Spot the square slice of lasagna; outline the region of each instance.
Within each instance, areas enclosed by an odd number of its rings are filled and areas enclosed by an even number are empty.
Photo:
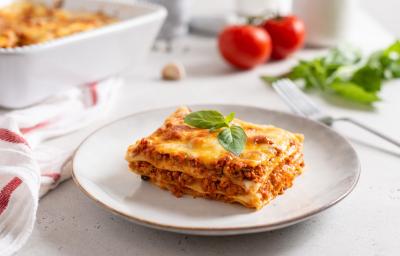
[[[236,202],[250,208],[260,209],[271,200],[292,186],[294,178],[301,173],[304,165],[302,149],[303,143],[303,135],[294,133],[269,125],[258,125],[235,119],[231,123],[242,127],[248,138],[244,149],[238,157],[225,149],[218,143],[217,132],[204,129],[194,128],[184,123],[184,117],[192,111],[186,107],[180,107],[165,120],[164,124],[148,137],[139,140],[128,148],[126,156],[130,169],[141,176],[143,180],[147,180],[179,197],[185,194],[228,202]]]

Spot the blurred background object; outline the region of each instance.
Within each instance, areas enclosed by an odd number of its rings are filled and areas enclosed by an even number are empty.
[[[313,46],[334,46],[342,42],[347,41],[351,32],[353,31],[353,17],[357,9],[358,0],[298,0],[294,1],[293,12],[303,20],[307,29],[306,44]]]
[[[378,21],[387,29],[398,37],[400,37],[400,26],[397,25],[400,24],[400,15],[395,11],[390,10],[400,10],[400,0],[364,0],[360,1],[359,8],[366,11],[366,13]],[[192,6],[193,13],[197,15],[211,15],[232,13],[236,12],[236,7],[235,1],[229,0],[202,0],[200,1],[193,1]],[[298,0],[293,0],[293,6]],[[359,27],[358,29],[369,29],[367,28]],[[328,0],[331,1],[337,1],[335,0]],[[327,1],[325,0],[319,0],[322,1]]]
[[[292,8],[292,0],[235,0],[236,9],[236,13],[240,16],[246,17],[251,16],[264,16],[265,14],[269,14],[273,13],[274,14],[285,15],[290,13]]]
[[[292,5],[292,0],[234,0],[225,6],[233,5],[233,8],[221,15],[214,15],[211,13],[194,17],[190,20],[190,31],[197,34],[208,36],[216,36],[227,25],[235,23],[245,23],[248,17],[273,16],[278,14],[281,15],[285,15],[291,13]]]
[[[189,25],[191,33],[204,36],[214,37],[218,35],[222,30],[223,28],[229,24],[235,23],[237,21],[237,17],[233,14],[229,14],[225,15],[218,15],[210,16],[212,15],[197,16],[192,18]]]
[[[158,36],[158,38],[163,39],[169,41],[177,37],[183,36],[183,35],[187,34],[188,30],[188,25],[190,17],[191,4],[192,0],[146,0],[146,1],[164,6],[167,9],[168,13],[166,21],[164,23]]]
[[[356,9],[361,9],[366,10],[368,14],[380,21],[382,25],[396,35],[400,37],[400,27],[396,25],[400,23],[400,16],[396,15],[396,12],[390,12],[389,9],[396,9],[400,8],[400,1],[396,0],[383,0],[379,1],[373,0],[299,0],[220,0],[216,1],[210,0],[195,1],[189,0],[145,0],[165,5],[170,14],[159,37],[170,40],[175,37],[179,37],[188,31],[188,23],[191,33],[209,36],[216,36],[225,25],[234,23],[238,21],[238,16],[261,15],[268,11],[278,12],[279,14],[284,15],[293,12],[305,20],[308,30],[307,43],[311,45],[319,45],[326,46],[335,45],[334,41],[346,38],[352,29],[368,29],[366,28],[351,28],[351,17]],[[312,22],[322,17],[322,22]]]

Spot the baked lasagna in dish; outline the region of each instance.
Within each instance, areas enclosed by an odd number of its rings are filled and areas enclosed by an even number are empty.
[[[27,1],[18,1],[7,6],[0,8],[0,48],[9,48],[18,47],[45,42],[50,40],[101,27],[115,22],[117,20],[100,12],[72,12],[60,8],[56,6],[47,6],[43,4]],[[54,0],[54,3],[60,3],[63,1],[58,1]]]
[[[287,188],[291,187],[296,176],[301,174],[304,166],[302,149],[303,143],[303,135],[294,133],[269,125],[259,125],[235,119],[231,122],[244,129],[247,139],[243,150],[238,156],[226,150],[218,143],[216,131],[191,127],[184,122],[184,117],[192,112],[186,107],[180,107],[165,120],[164,124],[149,136],[141,139],[129,146],[125,156],[132,172],[141,175],[142,179],[172,192],[177,198],[185,194],[228,202],[241,204],[249,208],[260,209],[278,195],[282,194]]]

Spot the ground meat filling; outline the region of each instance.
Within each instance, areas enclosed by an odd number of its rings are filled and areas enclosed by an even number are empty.
[[[198,179],[184,173],[176,171],[170,171],[156,168],[149,163],[144,161],[139,161],[128,164],[130,168],[141,175],[142,179],[146,181],[151,181],[172,192],[175,196],[179,197],[186,193],[195,196],[199,196],[230,202],[236,201],[232,196],[240,196],[250,194],[240,186],[231,182],[227,179],[222,178],[215,176],[210,176],[206,178]],[[301,160],[293,159],[288,159],[274,169],[257,192],[263,202],[268,202],[277,196],[281,194],[288,188],[292,186],[294,178],[300,174],[304,163],[301,157]],[[201,193],[191,188],[192,184],[197,184],[201,187],[202,191]]]
[[[283,194],[285,190],[291,187],[295,178],[302,173],[302,168],[305,166],[301,156],[301,160],[291,161],[293,160],[287,160],[282,164],[274,169],[270,174],[264,185],[259,189],[259,192],[262,196],[263,201],[267,202],[271,200],[277,196]]]
[[[243,195],[247,193],[243,188],[238,185],[231,182],[225,178],[222,179],[216,176],[209,176],[206,178],[198,179],[184,173],[175,171],[170,171],[156,168],[150,164],[144,161],[139,161],[137,162],[133,162],[128,165],[133,170],[137,171],[143,177],[148,177],[143,180],[151,180],[157,183],[164,182],[170,185],[174,185],[176,190],[177,194],[181,194],[184,189],[190,187],[191,185],[198,184],[205,193],[215,194],[216,193],[222,193],[228,195],[226,196]]]
[[[172,154],[162,154],[156,151],[155,147],[151,145],[151,142],[143,138],[131,153],[133,158],[134,156],[141,155],[150,162],[167,161],[178,167],[185,166],[197,171],[200,174],[206,176],[210,174],[215,176],[222,177],[224,174],[235,179],[248,180],[258,182],[264,177],[266,173],[270,172],[264,165],[253,166],[249,166],[242,162],[238,162],[232,161],[232,156],[227,156],[219,159],[217,163],[207,166],[201,163],[198,159],[189,157],[182,154],[170,155]],[[280,151],[277,149],[276,157],[279,157]],[[271,159],[272,162],[275,159]]]

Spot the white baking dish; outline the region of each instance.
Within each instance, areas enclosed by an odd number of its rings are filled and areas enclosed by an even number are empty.
[[[0,48],[0,106],[11,108],[19,108],[34,104],[66,88],[102,79],[119,73],[130,67],[140,64],[144,57],[151,47],[156,36],[166,16],[166,10],[162,7],[145,3],[137,3],[132,1],[94,0],[66,0],[64,8],[68,10],[102,11],[119,19],[116,23],[97,29],[72,35],[40,44],[10,49]]]

